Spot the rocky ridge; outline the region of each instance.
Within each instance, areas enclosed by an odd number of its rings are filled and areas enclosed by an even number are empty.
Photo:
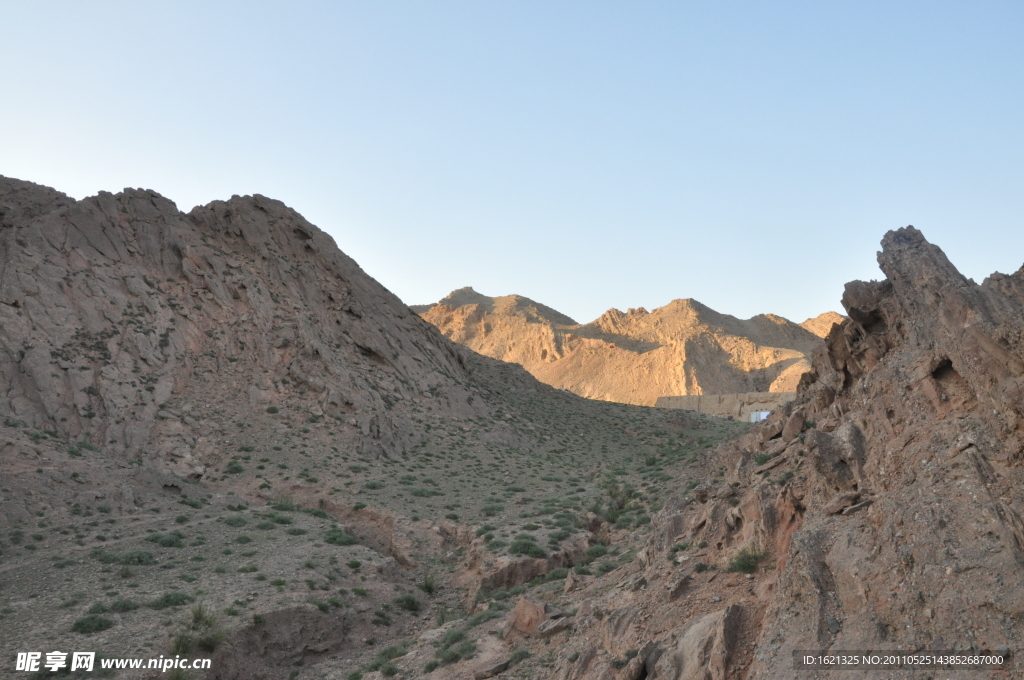
[[[801,375],[810,367],[808,358],[834,323],[843,319],[832,311],[798,325],[770,313],[743,320],[716,312],[692,299],[677,300],[650,312],[640,307],[623,312],[614,308],[589,324],[580,324],[553,309],[517,295],[490,298],[468,288],[462,288],[435,304],[413,307],[447,337],[487,356],[520,364],[542,382],[588,398],[652,406],[660,396],[794,391]]]

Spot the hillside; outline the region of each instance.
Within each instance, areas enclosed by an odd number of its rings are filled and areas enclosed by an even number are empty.
[[[303,664],[301,679],[332,676],[372,662],[379,650],[409,639],[437,616],[464,614],[467,592],[510,586],[578,559],[597,541],[584,509],[602,497],[604,473],[645,491],[620,517],[625,525],[645,526],[678,479],[642,461],[700,453],[744,428],[691,416],[583,400],[539,383],[521,368],[482,357],[447,340],[344,255],[329,237],[281,202],[260,196],[234,197],[183,213],[154,191],[132,190],[75,200],[47,187],[0,177],[0,585],[4,664],[19,650],[57,649],[75,639],[111,657],[206,653],[215,660],[213,677],[278,680]],[[490,540],[486,558],[460,562],[474,532]],[[525,571],[518,567],[523,551],[546,556]]]
[[[209,658],[210,670],[83,672],[75,676],[185,680],[380,680],[384,679],[761,680],[798,675],[828,680],[858,677],[1013,678],[1017,668],[793,669],[796,650],[976,653],[1009,657],[1024,643],[1024,477],[1024,270],[974,283],[911,226],[885,235],[878,261],[886,280],[849,283],[842,298],[848,316],[813,348],[795,400],[755,427],[687,412],[587,400],[540,383],[520,367],[479,355],[446,339],[341,253],[331,239],[282,203],[254,195],[184,212],[154,192],[133,189],[77,201],[38,185],[0,178],[0,655],[11,669],[18,652],[77,649],[117,658]],[[791,326],[762,316],[744,323],[720,315],[716,323],[775,347]],[[560,314],[522,299],[482,300],[463,290],[471,305],[512,308],[556,324]],[[675,312],[712,320],[714,313],[682,300]],[[17,675],[33,680],[58,674],[42,669]]]
[[[660,396],[752,392],[793,392],[802,374],[810,368],[809,357],[834,324],[843,319],[831,311],[798,325],[770,313],[743,320],[716,312],[692,299],[677,300],[650,312],[642,308],[622,312],[614,308],[589,324],[579,324],[553,309],[517,295],[491,298],[464,287],[434,305],[413,307],[447,337],[486,356],[521,365],[542,382],[591,399],[652,406]]]

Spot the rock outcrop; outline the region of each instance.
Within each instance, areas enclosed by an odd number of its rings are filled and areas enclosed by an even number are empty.
[[[727,394],[746,392],[793,392],[802,374],[809,369],[808,357],[840,315],[827,313],[798,325],[771,314],[742,320],[715,312],[695,300],[678,300],[650,312],[642,308],[622,312],[614,308],[589,324],[579,324],[559,312],[521,296],[488,297],[466,288],[455,291],[437,304],[413,307],[449,338],[487,356],[522,365],[540,381],[589,398],[652,406],[659,397],[670,395]]]
[[[878,259],[886,280],[848,284],[842,301],[850,318],[832,328],[800,385],[797,400],[740,439],[719,449],[712,461],[728,472],[719,490],[702,486],[666,505],[639,559],[645,589],[608,589],[605,584],[577,591],[596,615],[580,616],[565,649],[584,650],[560,663],[555,678],[741,678],[756,680],[794,676],[794,651],[900,650],[906,652],[952,651],[1009,654],[1024,642],[1024,590],[1019,586],[1024,569],[1024,470],[1024,268],[1012,275],[994,274],[980,285],[960,275],[943,253],[911,226],[886,234]],[[921,677],[1016,677],[1015,671],[947,669],[918,670]],[[816,678],[876,677],[877,669],[809,671]],[[893,676],[911,678],[906,668]]]
[[[198,408],[183,413],[166,407],[172,398],[220,396],[262,414],[296,397],[315,418],[328,417],[352,424],[347,435],[361,450],[392,457],[402,454],[418,435],[408,411],[423,405],[457,417],[485,414],[487,406],[475,399],[461,353],[338,250],[331,238],[280,202],[257,195],[215,202],[185,214],[153,191],[131,190],[76,201],[52,189],[0,177],[0,409],[32,427],[87,441],[130,458],[151,453],[178,460],[183,473],[202,474],[202,453],[212,445]]]

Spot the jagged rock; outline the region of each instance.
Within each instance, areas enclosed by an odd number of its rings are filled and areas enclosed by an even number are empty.
[[[484,680],[488,678],[491,678],[507,670],[510,664],[510,659],[506,658],[506,659],[493,663],[475,671],[473,675],[474,680]]]
[[[737,640],[741,609],[736,605],[730,605],[724,609],[703,616],[683,631],[673,647],[666,649],[655,665],[655,677],[674,678],[678,680],[725,680],[729,659]]]
[[[793,439],[804,430],[805,422],[803,411],[797,408],[787,419],[781,431],[781,438],[785,441],[789,441]]]
[[[545,603],[522,596],[509,615],[504,630],[508,632],[515,630],[525,635],[532,635],[542,623],[546,622],[549,618],[545,610]]]
[[[549,619],[536,627],[535,634],[541,638],[550,637],[559,633],[572,627],[572,619],[565,617],[561,617],[556,619]]]
[[[836,514],[841,512],[845,509],[857,502],[860,497],[860,493],[856,491],[847,491],[836,495],[831,501],[821,509],[826,514]]]

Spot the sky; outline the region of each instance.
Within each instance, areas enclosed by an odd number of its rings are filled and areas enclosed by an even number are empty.
[[[409,304],[430,303],[467,284],[487,295],[523,294],[586,323],[610,308],[656,307],[689,297],[742,319],[767,311],[798,321],[840,307],[844,282],[882,277],[874,257],[884,232],[912,223],[978,283],[992,271],[1013,272],[1024,260],[1024,2],[983,2],[441,2],[17,2],[0,1],[5,37],[0,43],[0,174],[52,186],[77,198],[128,187],[155,189],[186,211],[209,201],[257,193],[282,200],[328,233],[362,268]]]

